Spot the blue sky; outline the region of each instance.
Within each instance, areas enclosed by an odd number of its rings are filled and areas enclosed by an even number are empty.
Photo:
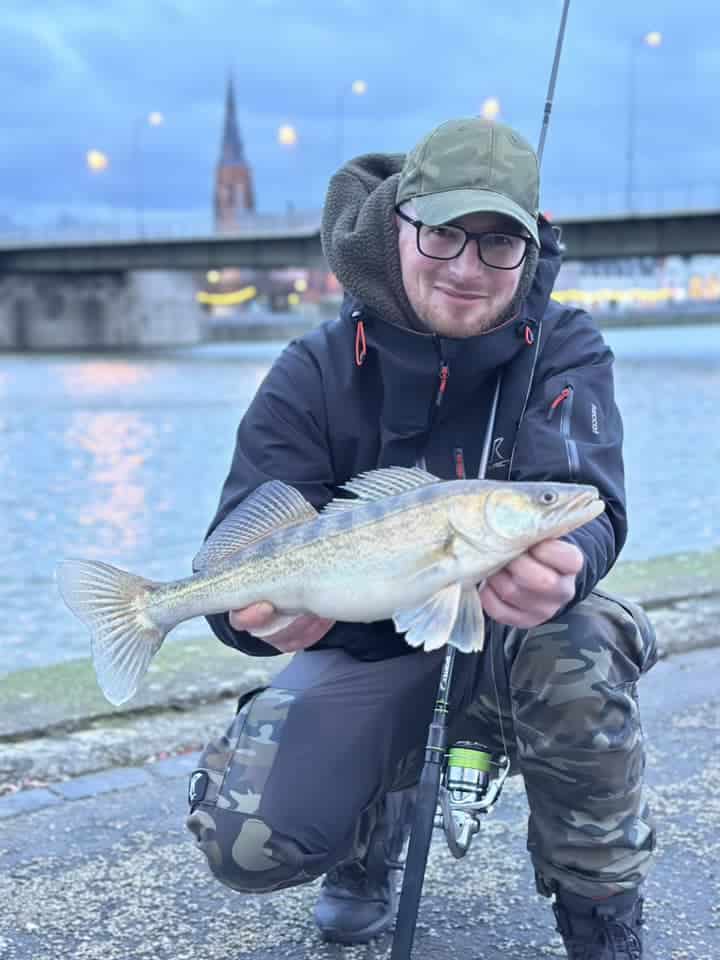
[[[558,0],[509,0],[469,5],[466,0],[204,0],[107,0],[103,4],[68,0],[4,0],[0,14],[0,127],[0,217],[22,224],[50,222],[63,213],[85,220],[130,221],[135,212],[138,176],[142,178],[146,217],[170,224],[209,217],[212,181],[220,141],[225,83],[229,68],[234,74],[240,127],[254,175],[260,211],[319,208],[337,159],[338,97],[357,78],[369,85],[364,97],[345,95],[345,154],[406,150],[427,131],[447,117],[477,113],[486,96],[499,97],[503,118],[536,144],[562,3]],[[663,32],[663,45],[637,53],[636,182],[646,193],[639,201],[683,207],[686,201],[720,202],[720,124],[715,123],[720,82],[720,12],[715,1],[642,0],[573,0],[543,168],[543,205],[555,212],[620,203],[626,175],[628,68],[631,45],[651,29]],[[85,167],[85,152],[92,147],[108,153],[110,169],[93,177]],[[165,114],[163,127],[142,127],[138,162],[132,146],[136,125],[152,109]],[[275,135],[283,122],[296,126],[300,142],[291,150],[280,148]]]

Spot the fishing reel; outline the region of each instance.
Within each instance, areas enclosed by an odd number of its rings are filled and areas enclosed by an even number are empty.
[[[443,829],[450,852],[458,860],[467,853],[474,836],[479,832],[481,816],[488,813],[497,800],[510,770],[510,762],[507,756],[490,753],[482,744],[461,740],[449,749],[440,786],[434,826]]]

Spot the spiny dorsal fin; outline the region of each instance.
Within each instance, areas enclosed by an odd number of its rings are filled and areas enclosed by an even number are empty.
[[[362,499],[372,500],[394,495],[419,487],[440,482],[439,478],[418,467],[391,467],[372,470],[363,473],[344,484],[343,488],[355,494]]]
[[[213,532],[193,560],[193,570],[197,572],[210,573],[230,557],[261,539],[279,530],[315,519],[318,515],[313,506],[294,488],[280,481],[274,480],[262,484],[233,510]]]
[[[341,488],[355,495],[353,498],[336,498],[324,507],[323,514],[338,512],[353,508],[361,502],[377,500],[409,491],[416,488],[440,482],[439,478],[418,467],[388,467],[365,472],[343,484]]]

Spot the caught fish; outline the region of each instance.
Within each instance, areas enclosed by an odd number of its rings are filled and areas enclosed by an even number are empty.
[[[236,507],[211,535],[193,561],[194,576],[166,583],[154,582],[99,562],[69,559],[57,565],[57,582],[65,603],[91,630],[93,658],[98,681],[107,699],[117,705],[131,698],[167,633],[182,621],[268,601],[279,614],[271,629],[276,630],[304,612],[339,621],[371,622],[391,618],[410,645],[434,651],[447,643],[466,653],[483,649],[484,617],[476,585],[537,542],[564,534],[601,514],[605,506],[594,487],[550,482],[510,483],[482,480],[442,480],[418,468],[391,467],[362,474],[343,486],[353,496],[332,500],[319,514],[296,489],[279,481],[266,482]]]

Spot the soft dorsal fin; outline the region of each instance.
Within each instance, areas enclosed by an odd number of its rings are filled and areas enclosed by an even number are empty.
[[[343,484],[341,488],[355,495],[353,498],[336,498],[324,507],[323,513],[342,511],[358,506],[359,503],[376,500],[406,492],[413,489],[440,482],[439,478],[418,467],[388,467],[365,472]]]
[[[317,511],[296,489],[280,481],[274,480],[263,484],[237,505],[213,532],[193,560],[193,570],[197,572],[210,573],[233,555],[278,530],[304,523],[317,518]]]

